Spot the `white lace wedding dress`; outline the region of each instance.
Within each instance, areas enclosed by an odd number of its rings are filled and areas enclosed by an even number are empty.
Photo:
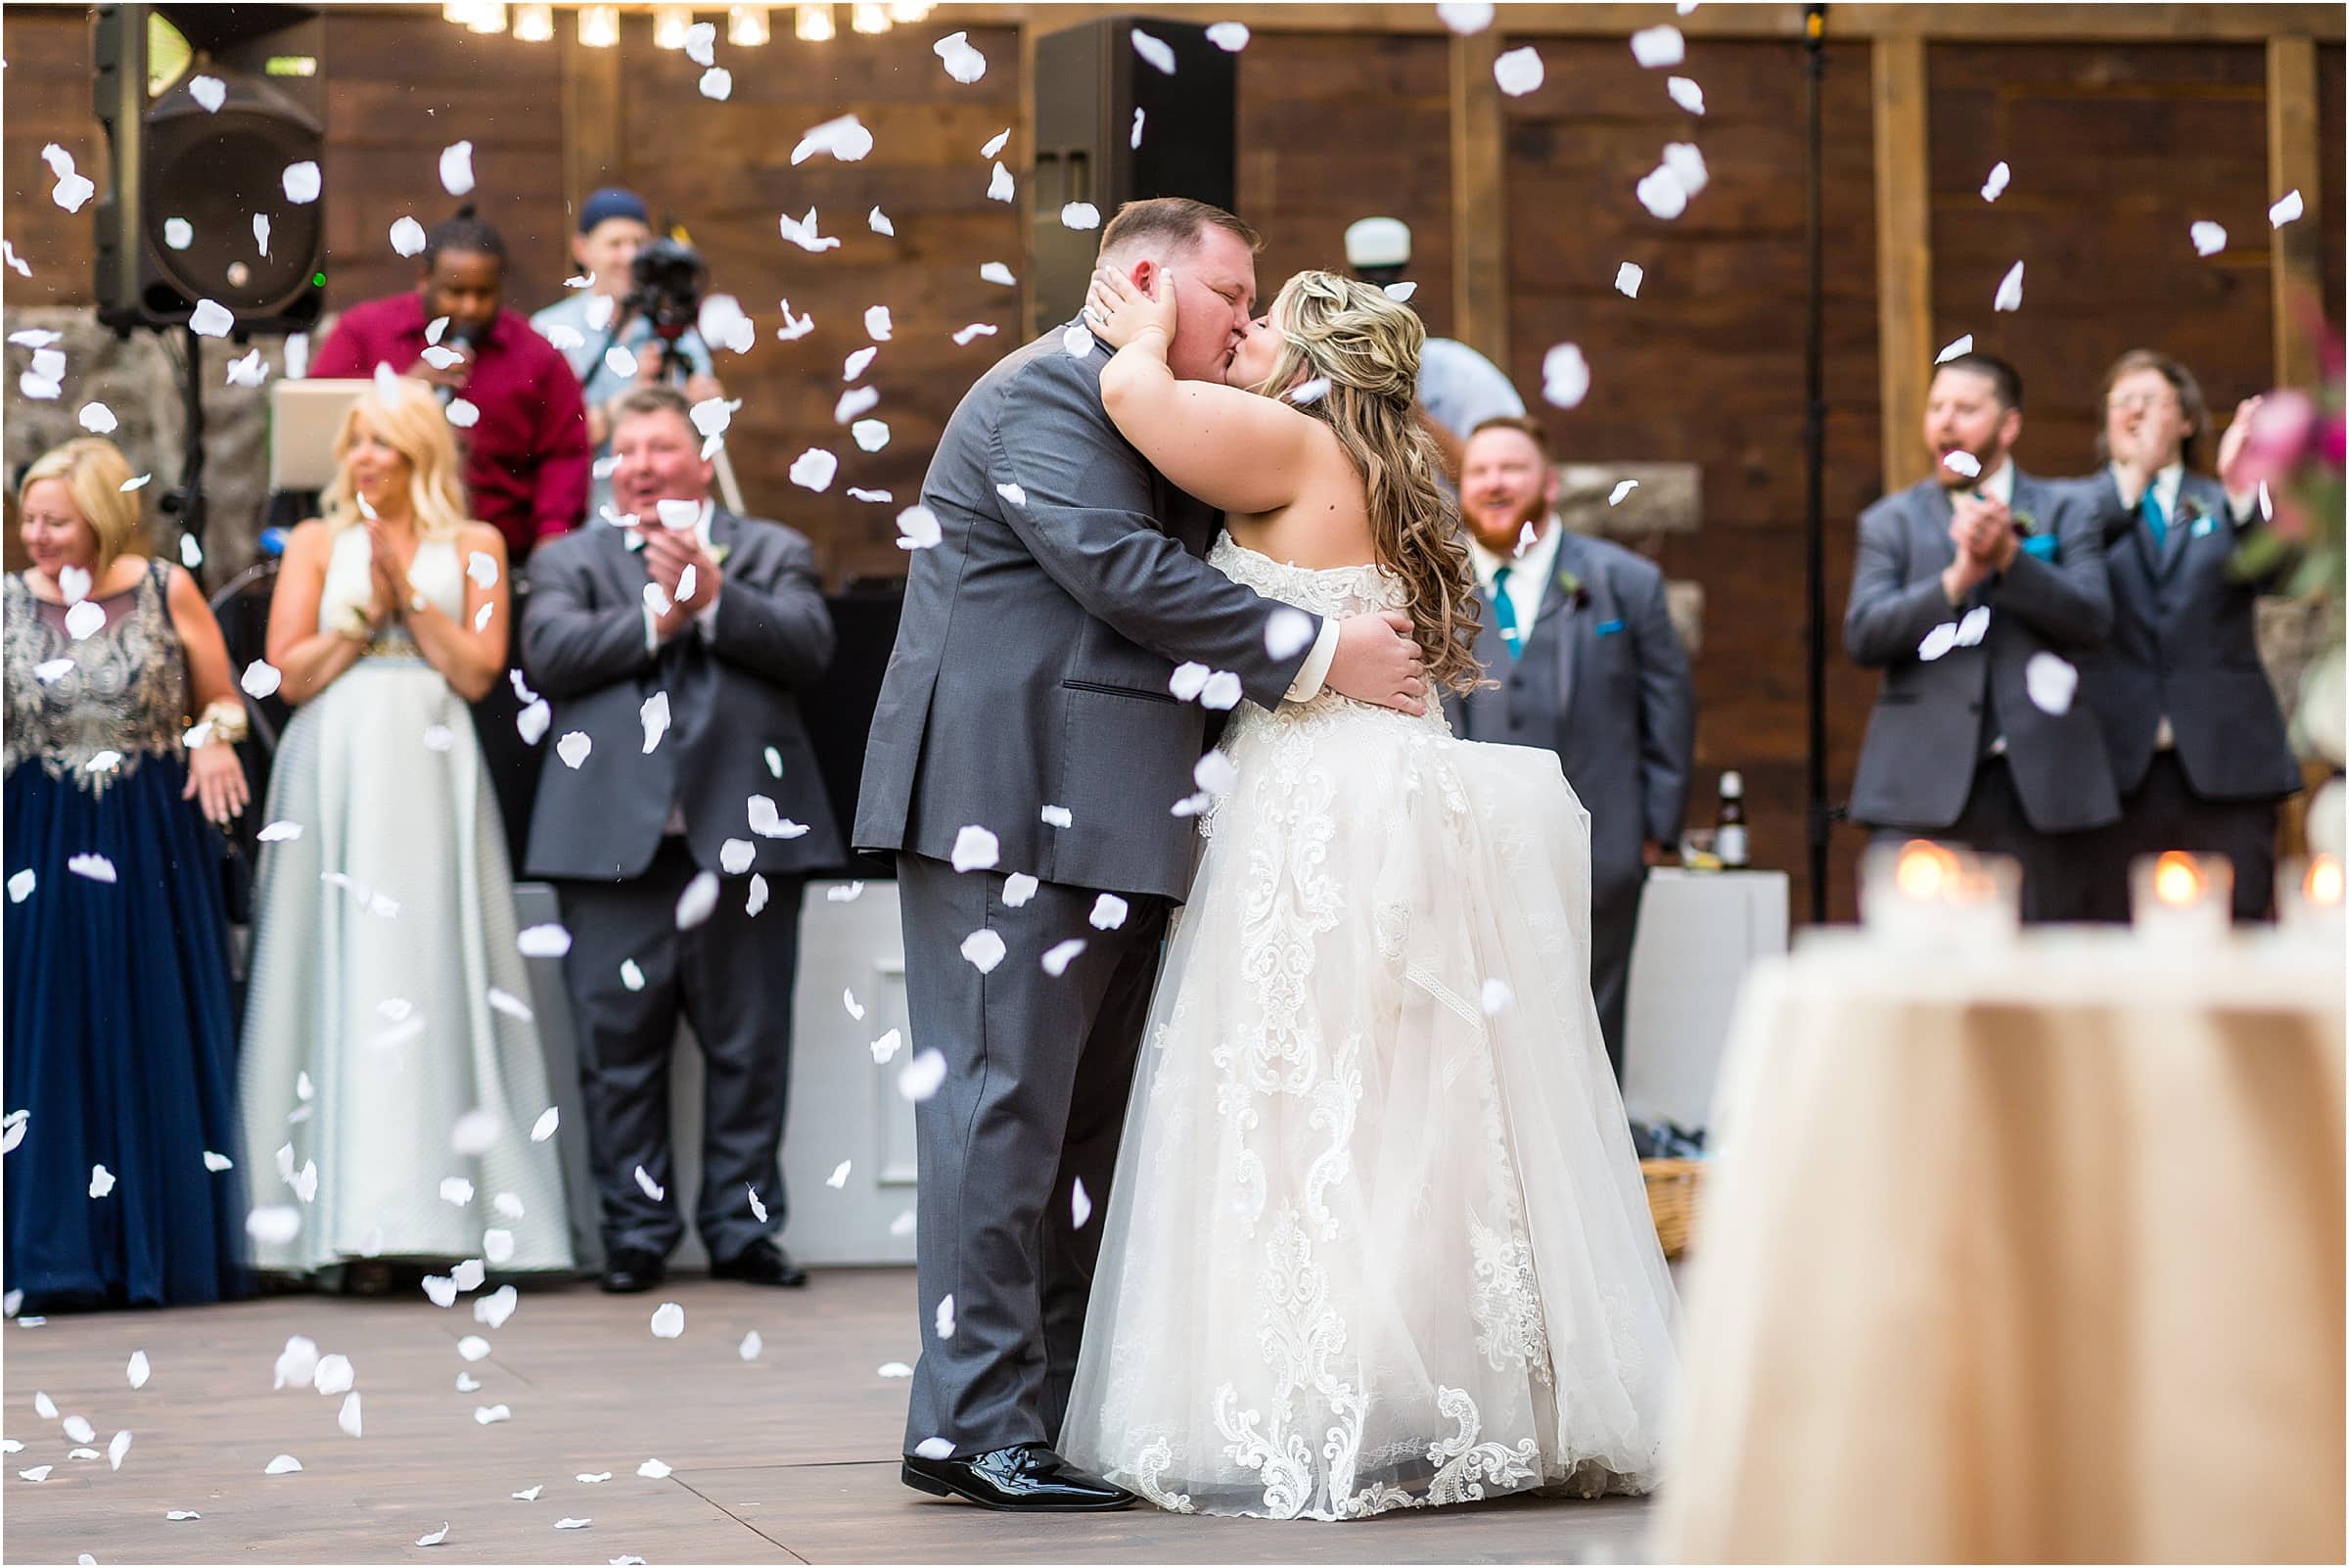
[[[1436,704],[1419,719],[1328,695],[1273,713],[1244,704],[1222,741],[1239,780],[1202,818],[1205,853],[1151,1006],[1060,1453],[1170,1510],[1342,1520],[1551,1486],[1589,1495],[1649,1490],[1677,1364],[1674,1298],[1589,990],[1589,817],[1548,751],[1457,741]],[[1257,591],[1329,617],[1403,606],[1403,585],[1374,566],[1316,572],[1280,564],[1223,538],[1208,559]]]

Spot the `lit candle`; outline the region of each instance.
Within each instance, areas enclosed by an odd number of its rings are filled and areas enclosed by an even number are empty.
[[[2019,867],[2009,857],[1977,855],[1965,850],[1917,839],[1895,848],[1869,850],[1863,863],[1862,911],[1864,925],[1871,933],[1907,942],[1938,944],[1976,944],[2011,938],[2019,927]]]
[[[2173,850],[2156,856],[2141,857],[2132,868],[2133,926],[2140,935],[2170,941],[2218,942],[2228,939],[2232,920],[2233,871],[2231,862],[2219,854],[2202,855]]]
[[[2302,862],[2287,862],[2278,869],[2277,911],[2280,928],[2288,935],[2314,938],[2327,943],[2337,952],[2344,936],[2344,870],[2340,859],[2330,854],[2319,853]]]

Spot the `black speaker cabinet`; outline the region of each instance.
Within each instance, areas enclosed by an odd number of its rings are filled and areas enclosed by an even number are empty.
[[[94,109],[112,146],[113,185],[96,207],[95,290],[101,320],[118,329],[183,324],[207,298],[234,312],[237,333],[302,331],[318,320],[324,293],[325,193],[299,203],[286,190],[285,171],[293,164],[324,165],[324,17],[312,6],[241,4],[111,4],[94,7]],[[218,85],[200,96],[193,85],[204,77]],[[268,220],[264,249],[255,218]]]
[[[1104,225],[1125,202],[1162,196],[1187,197],[1233,209],[1236,192],[1236,58],[1208,40],[1204,25],[1125,15],[1042,35],[1036,41],[1034,203],[1031,258],[1032,334],[1073,318],[1081,308],[1098,246],[1099,230],[1071,230],[1062,222],[1063,206],[1082,202],[1097,208]],[[1137,27],[1172,50],[1175,69],[1167,73],[1145,59],[1131,41]]]

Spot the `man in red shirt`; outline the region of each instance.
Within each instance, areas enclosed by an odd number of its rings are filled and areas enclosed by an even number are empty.
[[[368,377],[380,363],[439,388],[464,455],[464,477],[473,515],[500,530],[518,566],[537,539],[570,531],[580,522],[588,489],[590,451],[579,381],[564,357],[518,313],[500,306],[506,252],[501,236],[468,206],[428,233],[417,291],[368,301],[347,309],[309,364],[312,377]],[[427,331],[440,317],[446,324],[435,340]]]

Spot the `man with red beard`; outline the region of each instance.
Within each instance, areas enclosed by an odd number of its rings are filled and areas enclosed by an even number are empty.
[[[1463,449],[1460,501],[1468,542],[1485,603],[1476,658],[1497,685],[1445,698],[1453,731],[1470,740],[1550,748],[1591,819],[1592,939],[1590,982],[1611,1065],[1622,1079],[1628,972],[1646,872],[1680,839],[1692,764],[1695,698],[1686,656],[1669,616],[1663,573],[1653,563],[1616,544],[1568,530],[1554,511],[1559,487],[1543,427],[1529,418],[1500,416],[1476,425]]]
[[[2114,622],[2098,514],[2084,491],[2024,475],[2010,457],[2022,427],[2021,385],[2014,368],[1988,353],[1965,353],[1939,365],[1928,392],[1922,434],[1937,462],[1933,476],[1869,507],[1862,516],[1843,638],[1854,662],[1885,672],[1856,769],[1849,813],[1885,843],[1924,837],[2012,856],[2023,866],[2022,915],[2033,921],[2082,918],[2093,888],[2093,831],[2116,821],[2120,811],[2101,731],[2087,702],[2076,702],[2080,659],[2105,642]]]

